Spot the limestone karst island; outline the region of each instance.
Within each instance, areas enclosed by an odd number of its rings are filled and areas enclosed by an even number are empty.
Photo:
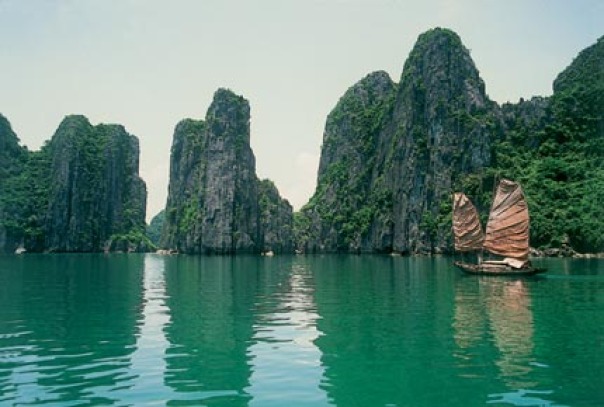
[[[537,253],[566,254],[604,252],[604,168],[602,164],[604,128],[604,37],[583,50],[553,82],[554,95],[500,105],[490,99],[471,55],[455,31],[437,28],[421,34],[407,58],[398,83],[382,71],[370,73],[349,88],[326,118],[316,190],[306,205],[296,213],[270,180],[258,180],[250,139],[250,101],[228,89],[217,89],[204,120],[184,119],[175,128],[170,159],[170,188],[165,210],[145,228],[146,188],[138,173],[138,140],[120,125],[90,124],[84,116],[66,116],[51,139],[37,152],[22,148],[6,117],[0,116],[0,251],[11,253],[19,249],[29,252],[153,251],[159,249],[182,253],[211,254],[260,253],[379,253],[423,254],[452,252],[451,215],[451,193],[461,190],[472,197],[480,212],[487,213],[496,180],[503,178],[518,180],[523,184],[531,211],[532,245]]]

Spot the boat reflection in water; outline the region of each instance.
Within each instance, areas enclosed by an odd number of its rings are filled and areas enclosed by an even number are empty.
[[[500,376],[512,388],[533,388],[539,384],[527,378],[533,369],[534,331],[533,317],[531,309],[531,301],[525,284],[522,280],[510,281],[487,281],[483,281],[486,298],[486,308],[493,340],[500,353],[500,358],[496,363],[500,370]]]
[[[529,285],[522,279],[497,278],[481,277],[477,279],[462,276],[457,282],[454,319],[453,324],[454,338],[457,349],[455,355],[461,375],[470,382],[481,381],[488,393],[489,403],[500,403],[516,405],[549,405],[553,402],[543,399],[554,392],[550,390],[538,388],[544,384],[538,382],[535,369],[547,369],[546,365],[538,362],[535,351],[535,329]],[[476,360],[486,353],[499,356],[492,359],[480,361]]]

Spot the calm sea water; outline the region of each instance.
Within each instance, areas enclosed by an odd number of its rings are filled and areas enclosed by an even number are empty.
[[[0,257],[0,405],[176,405],[247,406],[604,406],[604,260],[545,260],[537,262],[551,271],[542,278],[523,279],[465,276],[452,267],[452,259],[363,256],[219,257],[163,256],[151,255],[29,255]]]

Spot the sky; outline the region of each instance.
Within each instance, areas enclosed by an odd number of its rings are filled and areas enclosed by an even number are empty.
[[[227,88],[245,97],[251,105],[251,146],[255,154],[257,176],[273,180],[281,193],[297,210],[306,203],[314,191],[326,117],[346,90],[372,71],[384,70],[398,83],[406,59],[420,33],[435,27],[447,27],[457,32],[468,49],[486,85],[487,94],[498,103],[551,95],[553,79],[583,50],[604,34],[604,0],[434,0],[412,1],[382,0],[168,0],[0,0],[0,111],[9,121],[23,144],[34,150],[50,139],[65,115],[82,113],[93,123],[119,123],[140,140],[140,175],[147,182],[148,196],[147,220],[165,207],[169,177],[170,148],[175,125],[184,118],[203,119],[217,88]]]

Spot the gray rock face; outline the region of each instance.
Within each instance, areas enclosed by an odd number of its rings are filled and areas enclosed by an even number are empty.
[[[129,233],[135,230],[144,230],[144,224],[146,201],[146,186],[138,174],[138,161],[139,151],[138,140],[119,125],[100,125],[93,127],[84,116],[68,116],[63,120],[48,146],[51,153],[51,177],[52,183],[49,193],[49,202],[45,225],[46,237],[46,248],[51,251],[70,252],[94,252],[103,250],[112,236]]]
[[[499,109],[485,94],[484,84],[466,49],[456,34],[446,29],[435,29],[421,35],[405,64],[400,83],[395,86],[383,72],[371,74],[349,90],[329,116],[326,124],[317,190],[297,222],[298,243],[306,251],[350,251],[414,253],[443,251],[450,247],[450,193],[461,175],[476,172],[490,163],[492,140],[502,132],[503,123]]]
[[[449,30],[435,29],[421,35],[405,64],[391,122],[387,125],[381,138],[381,149],[384,153],[386,183],[393,192],[392,223],[392,250],[397,252],[412,253],[444,250],[448,243],[450,224],[438,220],[450,214],[450,196],[455,182],[461,174],[475,173],[491,162],[491,142],[501,130],[501,122],[496,105],[487,98],[483,82],[468,52],[457,35]],[[371,242],[373,247],[383,242],[384,226],[378,222],[373,225]]]
[[[18,140],[5,119],[0,116],[0,159],[3,175],[0,179],[0,250],[14,252],[16,245],[22,245],[28,251],[95,252],[111,248],[114,237],[126,237],[141,249],[146,248],[135,241],[144,239],[146,196],[146,186],[138,175],[139,141],[118,125],[104,125],[92,126],[84,116],[68,116],[63,120],[52,139],[38,151],[30,152],[18,145]]]
[[[503,116],[506,134],[514,137],[514,145],[533,149],[538,147],[539,143],[538,136],[540,131],[542,131],[548,123],[548,117],[547,112],[550,102],[549,98],[536,96],[528,100],[521,99],[517,104],[507,103],[502,105],[501,109]]]
[[[254,252],[259,241],[257,187],[255,171],[255,158],[249,144],[250,140],[250,132],[249,128],[250,112],[249,104],[244,98],[222,89],[217,91],[206,116],[207,129],[206,138],[207,142],[205,159],[206,167],[203,194],[204,214],[202,221],[201,251],[225,253],[232,252]]]
[[[166,209],[166,216],[160,246],[189,253],[218,254],[258,252],[263,249],[265,232],[260,225],[259,186],[255,171],[255,158],[250,146],[250,110],[248,101],[228,90],[220,89],[215,93],[213,101],[207,112],[205,121],[183,120],[176,127],[172,146],[169,194]],[[277,221],[287,223],[286,219]]]
[[[320,251],[359,251],[367,248],[362,246],[362,238],[368,231],[372,218],[377,212],[377,203],[373,198],[373,170],[378,164],[377,149],[381,130],[390,117],[396,90],[396,86],[385,72],[376,72],[368,75],[348,90],[327,118],[323,140],[317,184],[317,190],[308,205],[303,209],[301,219],[303,224],[297,226],[297,240],[302,250],[311,252]]]

